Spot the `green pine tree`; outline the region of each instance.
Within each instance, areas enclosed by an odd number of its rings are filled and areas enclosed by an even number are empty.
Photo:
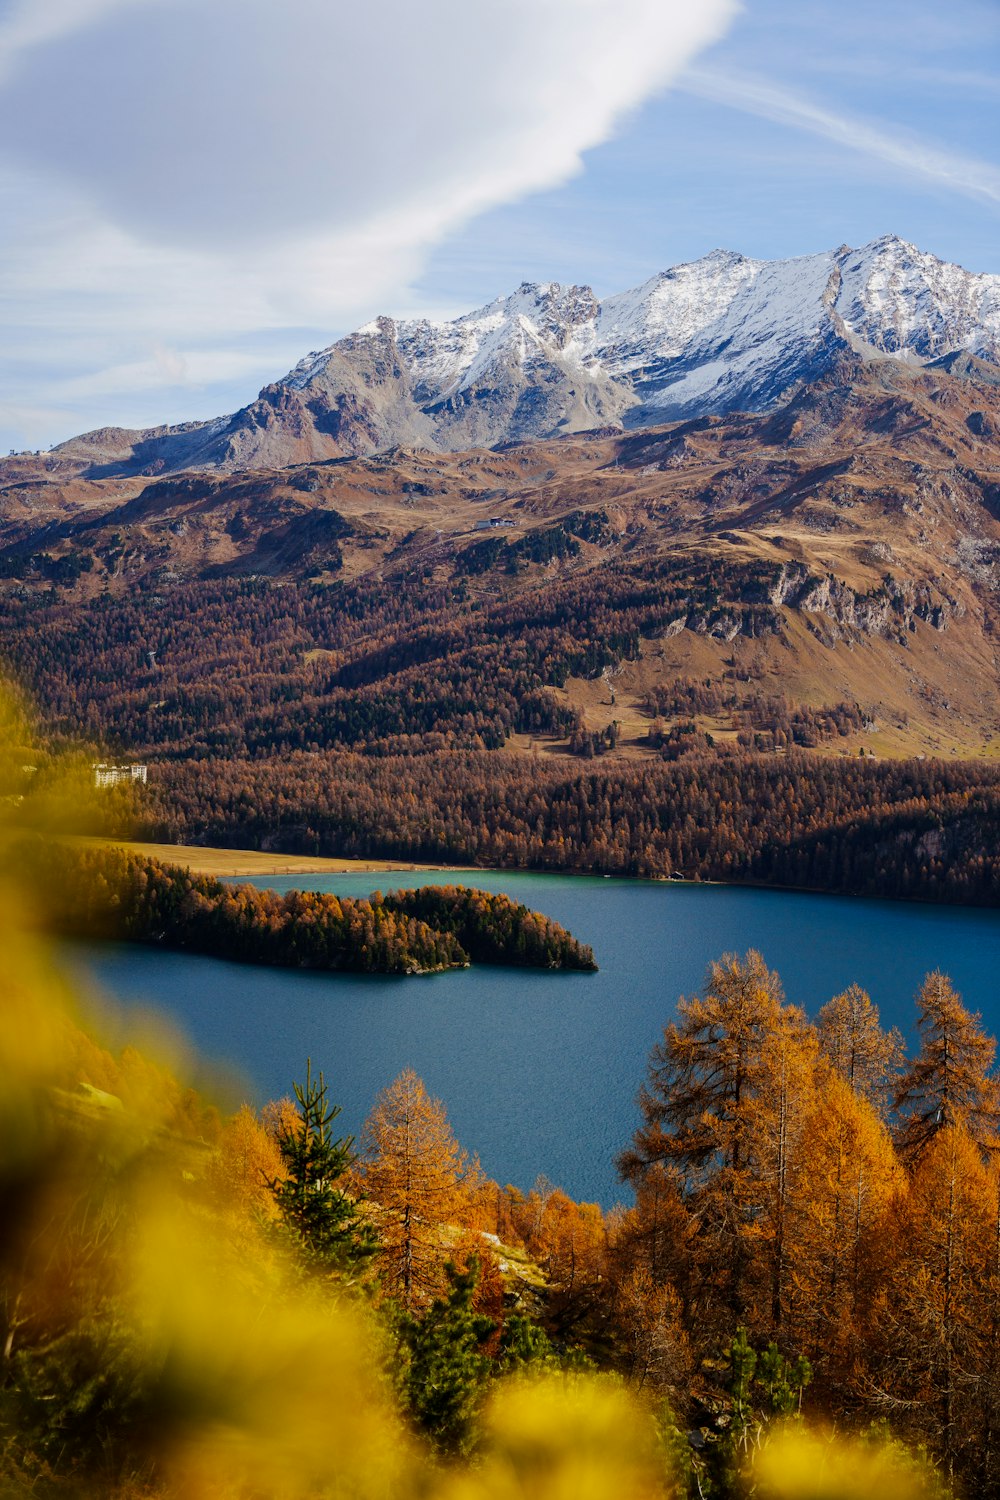
[[[492,1363],[482,1350],[496,1329],[492,1319],[476,1314],[471,1303],[480,1270],[474,1256],[463,1274],[450,1261],[446,1268],[450,1288],[444,1297],[436,1298],[421,1318],[403,1314],[398,1325],[401,1342],[408,1358],[403,1384],[404,1399],[413,1421],[442,1453],[465,1454],[472,1444],[474,1416]]]
[[[544,1329],[527,1317],[515,1314],[506,1319],[500,1341],[498,1366],[501,1372],[522,1371],[529,1368],[535,1369],[557,1363],[556,1352]]]
[[[273,1179],[269,1185],[279,1209],[282,1225],[293,1235],[308,1266],[316,1271],[345,1273],[359,1270],[378,1248],[373,1226],[359,1213],[358,1200],[345,1192],[342,1181],[353,1160],[353,1137],[334,1138],[329,1127],[341,1112],[339,1106],[330,1105],[323,1073],[314,1081],[308,1059],[305,1085],[293,1084],[298,1110],[298,1122],[279,1131],[277,1143],[287,1169],[286,1179]]]
[[[757,1383],[764,1395],[766,1407],[771,1415],[779,1417],[789,1417],[801,1413],[803,1394],[812,1377],[812,1368],[805,1356],[799,1355],[793,1363],[782,1354],[776,1344],[772,1341],[758,1359]]]
[[[812,1378],[812,1368],[803,1355],[790,1362],[772,1341],[761,1354],[753,1348],[744,1325],[739,1326],[725,1354],[728,1365],[729,1410],[725,1420],[703,1442],[693,1462],[698,1493],[706,1497],[728,1497],[750,1489],[752,1465],[772,1423],[798,1418],[804,1390]]]

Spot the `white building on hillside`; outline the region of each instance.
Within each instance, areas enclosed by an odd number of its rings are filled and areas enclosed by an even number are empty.
[[[125,782],[136,782],[147,783],[147,764],[139,763],[129,765],[121,764],[95,763],[93,767],[95,787],[99,788],[116,785]]]

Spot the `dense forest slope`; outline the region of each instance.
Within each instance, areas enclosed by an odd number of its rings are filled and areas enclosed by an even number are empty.
[[[304,852],[428,860],[454,859],[479,865],[755,883],[862,894],[993,904],[1000,898],[1000,770],[968,763],[840,761],[807,754],[692,756],[677,764],[561,770],[520,757],[494,753],[378,757],[306,752],[278,760],[222,761],[209,770],[167,765],[154,795],[139,806],[146,832],[167,840]]]

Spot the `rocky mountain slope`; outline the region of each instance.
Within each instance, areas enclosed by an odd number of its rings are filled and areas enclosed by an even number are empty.
[[[718,739],[731,731],[709,711],[727,682],[754,682],[754,692],[803,705],[858,704],[866,727],[849,744],[883,753],[998,754],[1000,718],[1000,392],[995,367],[970,355],[957,376],[935,362],[924,368],[848,354],[766,414],[702,417],[635,431],[607,430],[450,454],[417,449],[244,471],[87,479],[69,472],[9,484],[0,491],[0,589],[12,606],[38,604],[13,633],[23,639],[49,608],[64,612],[107,595],[151,599],[228,579],[257,578],[306,588],[345,583],[370,601],[433,593],[445,601],[418,628],[436,631],[452,613],[511,604],[557,620],[573,592],[635,581],[644,597],[657,598],[660,624],[605,676],[571,677],[554,691],[594,734],[620,723],[620,753],[640,753],[648,735],[651,703],[679,677],[709,685],[704,728]]]
[[[723,250],[659,273],[641,286],[598,302],[590,288],[531,284],[448,323],[381,318],[305,359],[236,414],[209,422],[139,432],[105,429],[74,439],[39,460],[25,456],[0,464],[0,482],[25,480],[40,472],[94,479],[197,468],[234,472],[370,454],[399,445],[446,452],[609,427],[632,429],[688,417],[772,409],[800,385],[824,375],[847,351],[874,363],[889,360],[917,368],[943,360],[957,373],[1000,366],[1000,276],[974,275],[889,235],[864,246],[768,263]]]

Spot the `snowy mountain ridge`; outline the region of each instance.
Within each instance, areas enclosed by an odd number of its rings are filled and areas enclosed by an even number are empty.
[[[802,372],[838,340],[861,352],[923,363],[960,348],[993,362],[1000,357],[1000,277],[968,273],[890,235],[856,250],[848,248],[786,260],[761,261],[722,249],[660,273],[640,286],[599,301],[589,287],[525,283],[510,295],[451,321],[377,319],[349,337],[351,343],[392,341],[422,398],[445,402],[478,388],[498,366],[555,363],[589,377],[602,376],[631,384],[640,405],[664,419],[674,416],[765,405]],[[284,382],[303,389],[322,378],[329,356],[349,341],[340,341],[299,364]]]
[[[369,453],[400,444],[448,451],[521,439],[542,438],[614,424],[638,427],[712,413],[769,410],[790,388],[823,375],[844,352],[920,366],[958,351],[1000,366],[1000,276],[967,272],[889,234],[862,246],[767,262],[722,249],[658,273],[640,286],[599,300],[589,287],[523,283],[516,291],[451,320],[378,318],[322,350],[313,352],[233,417],[211,424],[189,424],[174,454],[172,437],[138,433],[137,454],[159,468],[272,466]]]

